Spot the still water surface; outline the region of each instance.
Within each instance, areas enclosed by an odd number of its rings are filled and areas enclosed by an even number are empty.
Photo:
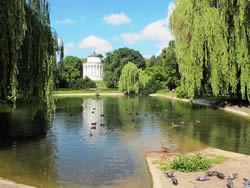
[[[162,142],[173,151],[192,151],[208,146],[250,155],[250,120],[219,110],[193,105],[158,97],[117,97],[105,97],[99,100],[88,97],[78,98],[59,98],[56,103],[57,109],[51,126],[47,129],[42,126],[42,121],[30,125],[29,116],[23,109],[13,112],[9,112],[6,107],[0,106],[0,127],[2,131],[0,149],[0,176],[23,183],[40,187],[83,187],[104,188],[108,187],[135,188],[150,188],[152,183],[144,158],[143,152],[150,151],[159,151]],[[12,135],[12,140],[2,139],[8,134]],[[91,129],[91,124],[97,122],[96,130]],[[173,128],[172,123],[180,125],[180,127]],[[20,139],[28,134],[30,139]],[[100,136],[101,130],[108,133]],[[89,136],[90,130],[93,136]],[[196,123],[197,119],[201,123]]]

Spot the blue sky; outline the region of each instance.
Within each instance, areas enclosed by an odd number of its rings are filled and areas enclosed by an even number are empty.
[[[168,43],[173,37],[168,27],[168,19],[175,6],[172,0],[121,0],[67,0],[50,0],[51,20],[51,25],[58,32],[59,37],[63,39],[65,47],[65,56],[72,55],[81,58],[85,58],[93,52],[94,50],[104,55],[106,53],[122,47],[127,47],[140,51],[143,56],[148,57],[154,55],[158,55],[162,48],[167,46]]]

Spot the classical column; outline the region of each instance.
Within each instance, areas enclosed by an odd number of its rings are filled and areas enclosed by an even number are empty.
[[[93,78],[93,71],[94,73],[93,65],[91,65],[92,70],[91,75]]]

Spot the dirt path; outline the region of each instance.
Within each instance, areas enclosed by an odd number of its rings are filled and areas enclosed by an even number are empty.
[[[153,161],[164,161],[166,162],[172,159],[176,154],[166,154],[151,152],[148,153],[146,153],[146,160],[150,171],[152,176],[153,184],[153,188],[173,187],[177,187],[194,188],[195,184],[199,188],[221,188],[226,187],[226,178],[223,180],[219,179],[216,177],[211,177],[209,181],[199,182],[201,181],[196,181],[196,177],[200,175],[205,175],[205,172],[189,173],[175,172],[175,176],[179,182],[178,186],[173,185],[170,179],[165,176],[163,171],[159,169],[157,164],[152,164]],[[223,164],[215,164],[209,169],[224,173],[227,176],[232,173],[238,173],[239,177],[233,181],[235,188],[239,188],[243,187],[243,178],[250,179],[250,156],[221,150],[212,148],[208,148],[200,151],[209,157],[213,157],[217,155],[221,155],[227,158]]]
[[[228,106],[222,107],[214,106],[213,102],[207,100],[201,99],[190,100],[188,99],[182,99],[175,97],[165,95],[157,94],[152,94],[149,96],[156,97],[156,96],[165,97],[171,99],[178,100],[184,102],[190,102],[194,104],[197,104],[203,106],[211,107],[215,107],[221,110],[225,110],[225,111],[234,113],[245,117],[250,118],[250,108],[245,107],[233,106]]]

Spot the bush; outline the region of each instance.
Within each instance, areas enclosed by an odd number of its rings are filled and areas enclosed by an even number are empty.
[[[187,98],[187,96],[184,90],[184,86],[182,85],[181,85],[177,87],[176,90],[176,96],[179,98]]]
[[[181,154],[183,155],[177,155],[174,159],[170,164],[171,169],[174,169],[183,172],[196,172],[208,170],[211,166],[211,161],[202,154],[198,152],[193,155]]]
[[[148,95],[154,93],[155,93],[160,89],[162,88],[161,83],[157,82],[154,78],[153,78],[149,79],[149,80],[146,85],[142,90],[142,94]]]
[[[69,88],[77,90],[81,89],[92,88],[96,88],[96,83],[89,78],[87,77],[84,79],[80,78],[75,80],[70,81],[69,84]]]

